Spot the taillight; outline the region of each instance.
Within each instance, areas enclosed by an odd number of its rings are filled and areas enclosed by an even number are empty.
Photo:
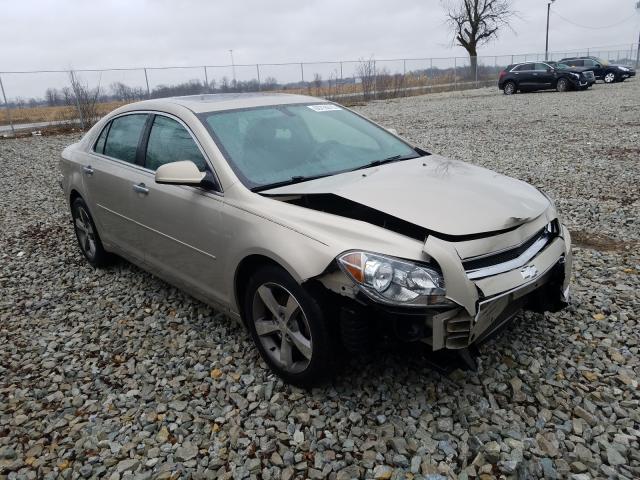
[[[506,74],[507,73],[506,70],[502,70],[504,71],[501,71],[499,75],[499,79],[502,79]]]

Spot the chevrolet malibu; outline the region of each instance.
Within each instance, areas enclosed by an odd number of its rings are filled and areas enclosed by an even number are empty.
[[[337,350],[364,351],[378,335],[393,336],[407,342],[422,342],[433,350],[454,349],[468,355],[468,348],[484,340],[523,309],[554,312],[567,305],[572,258],[569,231],[560,223],[552,200],[531,185],[473,165],[429,153],[349,109],[327,101],[306,96],[266,94],[225,94],[181,97],[138,102],[120,108],[103,118],[78,142],[64,149],[60,165],[64,194],[68,202],[79,247],[91,266],[102,267],[119,255],[245,324],[266,364],[285,381],[301,385],[315,384],[331,375]]]

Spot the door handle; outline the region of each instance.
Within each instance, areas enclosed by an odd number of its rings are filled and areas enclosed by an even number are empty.
[[[83,172],[87,175],[93,175],[94,171],[94,170],[91,165],[87,165],[82,167]]]
[[[134,184],[132,189],[138,193],[140,193],[145,194],[145,195],[149,193],[149,188],[146,187],[144,183],[140,183],[138,184]]]

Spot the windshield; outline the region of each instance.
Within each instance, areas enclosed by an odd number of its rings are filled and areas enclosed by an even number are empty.
[[[254,190],[321,177],[365,167],[389,161],[397,161],[420,156],[413,148],[390,133],[359,116],[334,104],[333,103],[282,105],[205,113],[200,116],[221,149],[232,168],[246,186]]]
[[[565,69],[572,68],[569,65],[562,63],[555,63],[553,66],[557,69]]]
[[[609,61],[601,58],[596,58],[595,61],[599,63],[599,64],[603,66],[607,66],[609,65]]]

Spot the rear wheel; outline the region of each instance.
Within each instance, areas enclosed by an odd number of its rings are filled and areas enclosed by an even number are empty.
[[[604,82],[607,83],[612,83],[616,81],[616,76],[614,72],[607,72],[604,77]]]
[[[509,81],[505,83],[503,91],[505,95],[510,95],[515,94],[517,90],[515,82]]]
[[[569,84],[568,80],[564,78],[560,78],[557,82],[556,88],[558,92],[566,92],[569,88]]]
[[[82,198],[78,197],[72,202],[71,209],[74,228],[79,247],[87,260],[91,265],[98,268],[109,265],[112,261],[113,257],[107,252],[104,249],[93,220],[86,204]]]
[[[254,341],[263,359],[275,373],[287,382],[295,385],[306,386],[317,384],[333,373],[333,347],[320,303],[283,269],[275,266],[267,266],[260,269],[250,278],[244,301],[244,310],[245,320]]]

